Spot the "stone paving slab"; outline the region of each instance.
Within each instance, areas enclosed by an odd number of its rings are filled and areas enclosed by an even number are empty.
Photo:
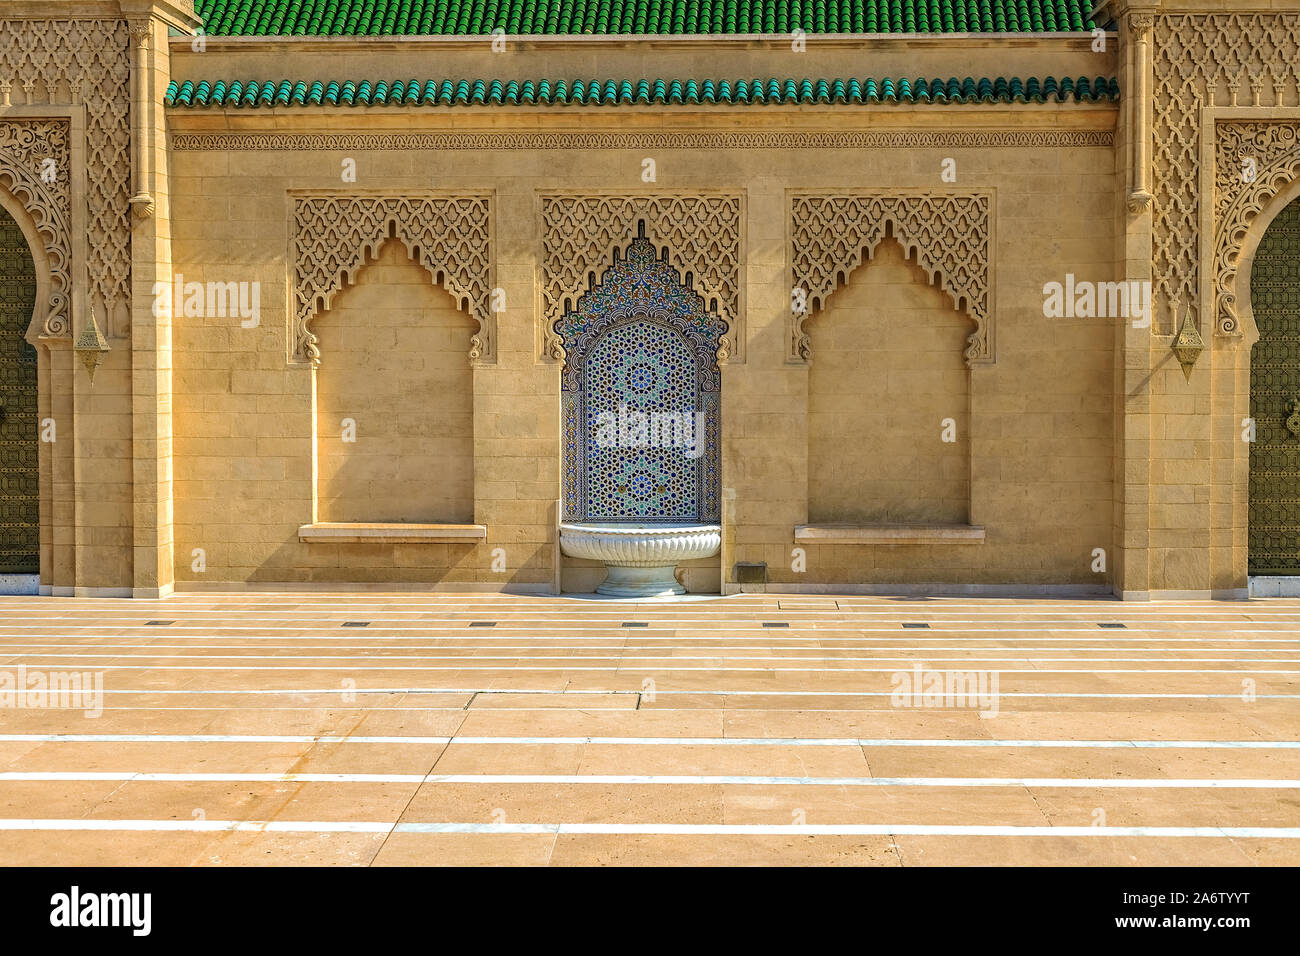
[[[0,705],[0,865],[976,865],[1297,865],[1300,855],[1300,675],[1300,626],[1300,600],[1162,603],[745,596],[675,604],[633,604],[501,595],[339,594],[180,595],[158,601],[0,597],[0,672],[89,672],[103,675],[102,710]],[[971,702],[893,706],[894,685],[916,667],[998,676],[995,715]]]

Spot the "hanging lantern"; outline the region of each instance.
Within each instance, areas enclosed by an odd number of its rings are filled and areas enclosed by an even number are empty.
[[[1192,369],[1205,346],[1201,334],[1192,320],[1190,308],[1188,308],[1183,321],[1172,344],[1172,348],[1184,372],[1186,380],[1190,381],[1190,376]]]
[[[110,349],[106,339],[95,319],[92,308],[87,322],[79,334],[74,344],[74,351],[79,354],[87,370],[92,385],[97,368],[101,365]]]

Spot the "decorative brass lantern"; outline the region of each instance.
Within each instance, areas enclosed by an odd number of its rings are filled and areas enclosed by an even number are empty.
[[[1189,381],[1192,369],[1205,346],[1202,336],[1192,319],[1190,307],[1186,311],[1183,321],[1172,344],[1172,349],[1182,368],[1187,381]]]
[[[79,354],[87,370],[92,385],[97,368],[101,365],[110,349],[106,339],[95,319],[93,309],[89,313],[88,321],[79,334],[74,344],[74,351]]]

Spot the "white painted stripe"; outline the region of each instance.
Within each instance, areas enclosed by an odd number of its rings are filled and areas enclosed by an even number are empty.
[[[177,625],[166,629],[169,640],[256,640],[336,642],[379,641],[399,642],[436,641],[452,644],[470,644],[527,640],[539,647],[552,646],[565,647],[574,641],[612,640],[622,629],[617,626],[590,635],[571,633],[548,636],[527,628],[513,634],[498,626],[491,635],[463,632],[444,634],[425,629],[413,635],[396,634],[371,624],[363,635],[335,624],[319,634],[310,628],[287,628],[296,634],[278,634],[274,628],[261,627],[204,629],[198,634],[177,634]],[[900,647],[905,650],[948,642],[982,642],[1013,647],[1019,642],[1089,644],[1191,644],[1300,645],[1300,639],[1272,634],[1293,635],[1300,625],[1290,625],[1276,632],[1249,630],[1215,633],[1200,637],[1165,637],[1153,632],[1139,637],[1131,627],[1125,636],[1107,636],[1092,628],[1068,629],[1069,636],[1049,636],[1035,633],[1015,634],[1000,628],[961,628],[948,633],[934,629]],[[850,637],[815,631],[801,635],[796,628],[778,635],[763,633],[764,646],[777,646],[782,643],[820,646],[829,643],[859,645],[891,640],[897,647],[900,635],[922,632],[904,632],[895,627],[882,629],[882,636],[870,636],[873,629],[852,629]],[[704,626],[675,629],[657,638],[653,630],[635,628],[637,642],[658,641],[686,648],[698,647],[698,641],[752,641],[760,635],[751,633],[726,636]],[[123,637],[118,627],[111,633],[68,634],[62,646],[75,646],[75,642],[91,642],[98,637]],[[50,626],[32,627],[32,633],[7,633],[0,627],[0,639],[50,636]],[[996,637],[973,636],[984,630],[995,631]],[[1176,632],[1187,634],[1187,627],[1179,627]],[[700,631],[700,638],[692,638],[692,631]],[[157,636],[157,629],[150,628],[148,633]],[[221,633],[236,630],[249,633]]]
[[[1135,615],[1177,614],[1191,608],[1223,616],[1287,615],[1300,611],[1300,599],[1236,602],[1217,600],[1171,600],[1131,603],[1105,596],[1048,597],[960,596],[942,595],[921,598],[890,595],[816,595],[816,599],[838,602],[838,607],[804,608],[779,608],[779,603],[805,603],[815,598],[806,594],[733,595],[695,602],[667,601],[617,601],[573,595],[507,595],[481,592],[452,595],[414,595],[408,592],[259,591],[255,600],[241,601],[242,594],[234,591],[209,594],[202,600],[196,592],[180,592],[162,599],[136,599],[128,606],[183,609],[191,613],[230,613],[235,610],[262,613],[301,614],[311,611],[334,615],[353,608],[374,607],[397,613],[415,613],[432,609],[464,614],[491,608],[503,613],[560,616],[580,614],[616,616],[631,608],[659,615],[683,614],[717,616],[760,611],[810,615],[955,613],[1012,613],[1026,616],[1062,614],[1095,614],[1104,609]],[[115,599],[4,595],[0,606],[33,613],[47,609],[64,616],[100,611],[133,617],[132,612],[112,603]]]
[[[253,782],[286,783],[304,782],[317,783],[422,783],[428,779],[425,774],[385,774],[273,773],[208,772],[198,773],[173,772],[95,771],[8,771],[0,773],[0,782],[54,782],[89,781],[152,782]]]
[[[754,824],[636,824],[564,823],[547,825],[529,824],[481,824],[401,823],[394,826],[394,832],[529,833],[639,835],[894,835],[998,836],[1007,837],[1034,836],[1067,837],[1246,838],[1267,839],[1300,839],[1300,828],[1268,827],[1156,827],[1026,826],[871,824],[826,825]]]
[[[858,633],[889,632],[895,636],[903,623],[929,623],[931,628],[964,632],[987,632],[1036,634],[1040,631],[1075,632],[1097,632],[1096,620],[1040,624],[1012,621],[973,624],[964,619],[945,621],[931,618],[865,622],[834,627],[818,627],[792,620],[786,615],[768,615],[789,622],[791,628],[831,634],[841,631]],[[446,631],[463,636],[470,620],[453,623],[386,623],[358,610],[353,616],[326,621],[316,619],[280,624],[241,624],[214,622],[186,622],[179,619],[167,627],[168,634],[182,630],[275,632],[280,631],[335,633],[344,620],[368,618],[371,631],[399,632],[414,631],[430,634]],[[753,636],[753,632],[767,630],[752,617],[740,622],[647,620],[644,615],[625,614],[609,622],[562,625],[498,622],[494,631],[525,631],[535,635],[546,632],[618,631],[623,620],[631,618],[646,620],[647,630],[738,631]],[[1297,624],[1289,620],[1276,622],[1276,628],[1219,626],[1203,619],[1149,621],[1122,621],[1129,631],[1184,631],[1193,628],[1219,635],[1293,633]],[[122,621],[101,620],[88,624],[65,623],[43,617],[35,618],[32,624],[0,623],[0,634],[38,630],[87,631],[97,632],[129,630],[157,634],[157,626],[147,625],[137,617]]]
[[[641,695],[643,691],[631,689],[567,688],[438,688],[401,687],[385,688],[217,689],[103,689],[102,694],[129,695],[250,695],[255,696],[278,695],[324,695],[335,696],[340,694],[475,695],[592,696]],[[656,696],[823,697],[877,698],[894,696],[892,692],[847,691],[727,690],[701,688],[688,690],[655,689]],[[998,698],[1171,699],[1223,699],[1242,700],[1242,694],[1150,693],[1075,693],[1019,692],[999,691]],[[1300,699],[1300,694],[1255,694],[1252,699]]]
[[[635,634],[620,634],[621,628],[611,629],[624,640],[608,633],[590,636],[572,635],[549,637],[526,635],[464,633],[464,628],[448,634],[424,633],[413,636],[359,633],[360,629],[349,629],[349,633],[339,633],[340,626],[333,625],[323,633],[301,634],[276,634],[268,637],[211,634],[189,635],[174,633],[174,628],[168,628],[167,639],[187,641],[207,641],[222,638],[247,642],[243,646],[256,646],[273,641],[312,641],[332,643],[385,641],[402,642],[428,641],[446,644],[473,644],[509,641],[532,640],[529,646],[561,648],[591,646],[554,643],[560,641],[613,642],[617,647],[647,645],[693,649],[701,647],[700,641],[751,641],[760,635],[748,634],[727,637],[712,633],[698,639],[675,633],[658,636],[648,629],[635,629]],[[1248,638],[1223,635],[1203,637],[1113,636],[1094,630],[1089,629],[1088,645],[1082,649],[1111,649],[1095,645],[1132,643],[1151,644],[1194,644],[1220,642],[1249,645],[1266,644],[1300,644],[1297,638],[1269,637]],[[908,634],[908,643],[878,649],[911,650],[940,641],[971,643],[990,642],[1014,646],[1023,639],[1043,643],[1077,641],[1081,637],[1052,637],[1035,634],[1021,638],[1001,632],[997,637],[969,637],[960,632],[923,633],[917,630]],[[821,629],[807,635],[764,629],[764,644],[751,646],[763,648],[784,643],[804,644],[819,648],[828,643],[855,645],[898,640],[900,632],[892,629],[883,637],[837,637]],[[16,642],[16,646],[78,646],[75,642],[96,646],[98,637],[122,637],[120,633],[78,635],[56,644],[40,645]],[[136,642],[125,646],[140,648],[155,646],[147,642]],[[1295,633],[1296,624],[1279,633]],[[1075,648],[1033,648],[1037,650],[1066,650]],[[29,636],[24,634],[6,635],[0,634],[0,638]],[[961,647],[938,647],[953,650],[968,649]],[[862,633],[861,629],[846,629],[855,634]],[[148,633],[154,637],[158,632],[151,628]],[[49,631],[48,626],[32,630]],[[373,646],[362,642],[353,646]],[[1208,650],[1232,649],[1215,647]]]
[[[412,744],[527,745],[732,746],[819,747],[1052,748],[1105,749],[1125,748],[1148,749],[1300,749],[1300,740],[1133,740],[884,738],[690,737],[556,736],[382,736],[187,734],[0,734],[0,742],[111,743],[244,743]]]
[[[829,596],[839,607],[808,608],[778,607],[791,596],[773,594],[754,601],[740,595],[709,601],[656,601],[634,602],[534,596],[531,600],[505,601],[497,594],[463,595],[459,599],[431,601],[390,593],[359,594],[329,593],[324,600],[312,600],[309,592],[267,592],[263,601],[241,603],[236,592],[226,592],[198,602],[185,593],[159,600],[137,599],[123,607],[105,599],[4,595],[0,607],[17,613],[48,614],[71,618],[89,614],[134,618],[138,608],[179,610],[193,615],[241,613],[334,616],[358,609],[372,609],[395,616],[441,611],[457,616],[484,612],[544,618],[617,617],[631,610],[662,617],[684,616],[724,619],[740,614],[773,613],[818,618],[869,615],[881,616],[954,614],[1041,617],[1106,614],[1142,617],[1182,614],[1194,609],[1215,617],[1285,617],[1300,613],[1298,599],[1240,602],[1218,600],[1129,602],[1092,597],[1077,599],[975,597],[965,600],[941,596],[905,605],[893,596],[873,596],[875,600],[857,601],[842,595]]]
[[[393,592],[321,592],[297,591],[261,592],[256,601],[240,601],[241,594],[230,590],[198,601],[194,592],[181,592],[162,599],[135,599],[127,607],[170,608],[208,614],[240,612],[299,614],[310,612],[335,615],[351,609],[374,607],[396,614],[416,613],[433,609],[465,614],[485,609],[542,616],[619,615],[631,608],[658,615],[703,615],[717,617],[758,611],[808,615],[956,613],[1044,615],[1065,614],[1094,614],[1107,609],[1117,613],[1148,616],[1184,612],[1190,608],[1225,616],[1285,615],[1300,612],[1300,599],[1236,602],[1217,600],[1174,600],[1133,603],[1103,596],[1080,596],[1073,598],[1036,598],[993,596],[960,597],[945,595],[921,598],[886,595],[819,595],[825,600],[838,602],[838,607],[780,608],[778,604],[806,603],[811,597],[797,594],[735,595],[704,601],[684,602],[679,600],[619,601],[570,595],[515,595],[516,601],[499,593],[467,593],[459,595],[416,595]],[[4,595],[0,606],[35,613],[45,610],[65,616],[100,611],[133,617],[133,612],[112,603],[115,599]]]
[[[559,665],[491,665],[478,667],[466,665],[423,665],[401,664],[390,667],[359,665],[215,665],[95,664],[87,666],[99,671],[118,670],[242,672],[247,671],[331,671],[351,673],[361,671],[519,671],[565,672],[572,671],[615,672],[629,669],[623,666]],[[1059,668],[1004,669],[1003,673],[1030,674],[1168,674],[1176,673],[1209,674],[1300,674],[1300,669],[1270,669],[1136,668],[1130,669],[1110,668],[1065,669]],[[899,667],[876,668],[774,667],[685,666],[677,667],[656,665],[640,668],[648,672],[845,673],[898,673]],[[38,655],[35,660],[26,662],[26,666],[33,668],[58,667],[58,663],[47,663],[47,655]],[[119,658],[128,655],[98,655]],[[917,658],[913,663],[928,663]],[[17,657],[30,657],[34,655],[13,655]]]
[[[744,775],[638,774],[444,774],[269,772],[228,772],[42,771],[0,771],[0,782],[73,782],[77,781],[174,782],[358,783],[365,784],[396,783],[596,785],[690,785],[888,787],[1138,789],[1300,789],[1300,779],[1230,778],[1180,779],[1176,778],[934,777],[807,777]]]
[[[1092,652],[1155,653],[1173,655],[1207,652],[1250,652],[1300,654],[1300,648],[1166,648],[1162,647],[1120,648],[1087,646],[986,648],[950,646],[940,647],[774,647],[767,645],[731,645],[705,646],[689,645],[635,646],[618,643],[548,646],[533,645],[435,646],[351,645],[321,646],[322,650],[363,652],[352,654],[275,654],[281,650],[308,651],[313,647],[258,642],[234,645],[216,644],[108,644],[97,642],[89,646],[127,651],[178,650],[198,651],[221,650],[258,650],[258,654],[231,655],[211,654],[173,654],[13,652],[16,657],[40,656],[59,658],[126,657],[216,659],[294,660],[298,659],[359,660],[582,660],[594,659],[645,660],[724,660],[809,661],[823,657],[830,661],[913,661],[936,652],[1016,651],[1019,657],[963,657],[943,659],[926,656],[926,661],[954,660],[1062,662],[1230,662],[1297,663],[1294,659],[1226,657],[1222,658],[1180,657],[1093,657]],[[68,648],[69,643],[0,643],[0,656],[10,648]],[[869,656],[840,656],[863,650],[909,652],[907,657]],[[677,653],[678,649],[690,651],[779,651],[786,655],[721,653],[717,654]],[[1032,652],[1087,652],[1089,656],[1047,658],[1027,656]],[[440,654],[401,654],[377,653],[399,650],[434,650],[459,652]],[[514,654],[486,654],[481,651],[522,651]],[[572,652],[565,654],[536,654],[537,650]],[[662,651],[657,654],[627,652]]]
[[[174,659],[279,661],[284,660],[353,660],[370,661],[452,660],[470,662],[501,660],[561,660],[566,661],[611,660],[623,662],[668,660],[749,661],[810,661],[822,656],[824,664],[860,661],[933,664],[944,663],[963,664],[975,662],[1023,663],[1028,664],[1072,662],[1077,663],[1279,663],[1296,664],[1297,660],[1264,658],[1204,658],[1018,657],[985,657],[935,658],[931,656],[889,657],[834,657],[834,650],[812,650],[805,656],[780,657],[769,655],[691,655],[677,654],[639,655],[618,653],[551,655],[526,654],[494,655],[476,653],[471,650],[459,655],[329,654],[286,654],[269,653],[237,655],[214,654],[76,653],[35,652],[6,654],[0,644],[0,657],[16,659],[42,658],[170,660]],[[799,668],[656,668],[688,670],[807,670]],[[894,668],[819,668],[815,670],[847,670],[855,672],[888,672]],[[1118,673],[1162,671],[1148,669],[1095,671],[1090,669],[1082,672]],[[1191,673],[1222,673],[1222,670],[1186,670]],[[372,666],[352,669],[389,669]],[[409,669],[460,669],[451,667],[435,668],[416,668]],[[1076,672],[1043,670],[1044,673]],[[1296,671],[1269,671],[1281,673],[1300,673]],[[1300,654],[1299,650],[1278,652]],[[153,649],[133,646],[133,650]],[[478,669],[500,669],[494,666]],[[403,663],[398,668],[408,669]]]
[[[199,832],[350,833],[408,833],[673,835],[836,836],[869,835],[891,836],[1110,837],[1270,839],[1300,839],[1300,828],[1272,827],[1160,827],[932,825],[900,824],[845,824],[839,825],[612,823],[395,823],[375,821],[288,821],[89,819],[0,819],[0,831]]]

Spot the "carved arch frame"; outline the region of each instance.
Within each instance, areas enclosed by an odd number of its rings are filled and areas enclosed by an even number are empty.
[[[1217,335],[1239,339],[1249,347],[1259,339],[1250,296],[1251,272],[1255,253],[1272,220],[1293,200],[1300,196],[1300,112],[1293,119],[1223,120],[1214,123],[1213,305]],[[1246,158],[1255,160],[1254,179],[1247,181],[1241,165]]]
[[[472,365],[493,364],[496,360],[497,327],[492,299],[494,290],[493,203],[489,194],[379,194],[291,192],[293,230],[291,252],[294,305],[288,339],[291,361],[305,361],[318,368],[322,357],[309,323],[332,303],[333,297],[353,283],[359,270],[373,259],[382,244],[394,237],[402,243],[410,257],[428,270],[435,284],[446,290],[478,324],[478,332],[471,337],[468,357]]]
[[[1232,404],[1216,415],[1215,433],[1231,436],[1231,485],[1232,519],[1229,535],[1233,581],[1246,582],[1249,565],[1249,517],[1250,443],[1234,439],[1251,414],[1251,367],[1253,347],[1259,338],[1250,292],[1255,253],[1274,220],[1292,202],[1300,199],[1300,107],[1268,107],[1217,107],[1205,110],[1200,156],[1201,194],[1200,225],[1201,261],[1211,264],[1200,272],[1200,296],[1214,318],[1214,346],[1223,346],[1222,368],[1233,377]],[[1255,159],[1254,179],[1243,176],[1243,158]]]
[[[787,362],[805,363],[811,360],[810,336],[803,326],[814,311],[824,309],[831,294],[846,282],[853,271],[871,258],[882,239],[891,234],[977,327],[968,338],[964,355],[968,366],[993,364],[995,357],[992,266],[994,194],[990,192],[954,194],[920,193],[809,193],[790,191],[788,239],[792,296],[802,291],[802,302],[792,300],[789,323]]]
[[[36,302],[26,338],[34,344],[41,337],[70,337],[73,291],[72,252],[72,173],[71,124],[67,118],[0,118],[0,204],[21,228],[36,266],[37,291]],[[46,182],[49,168],[53,171],[53,182]],[[53,160],[52,168],[46,165],[47,160]]]
[[[745,200],[743,194],[704,191],[680,194],[576,193],[538,193],[538,214],[542,227],[541,274],[538,309],[538,354],[542,361],[563,361],[564,344],[555,327],[619,252],[637,237],[639,222],[644,222],[647,236],[658,246],[668,248],[668,261],[728,327],[719,342],[718,364],[743,363],[745,350],[744,297]]]

